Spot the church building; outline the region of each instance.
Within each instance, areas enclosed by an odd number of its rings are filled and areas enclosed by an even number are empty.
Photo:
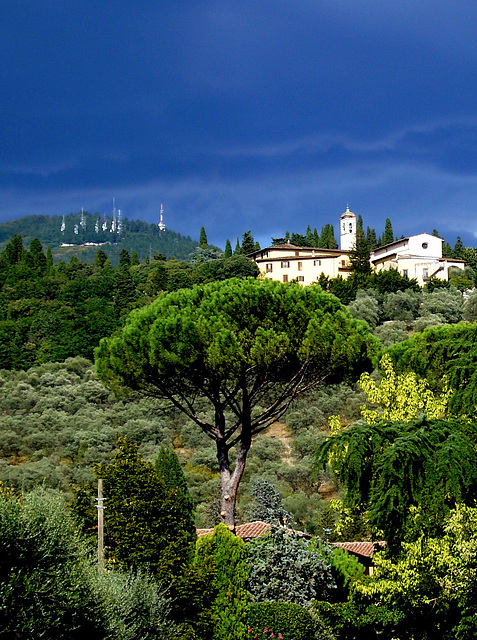
[[[253,252],[248,256],[256,262],[265,278],[286,282],[295,280],[304,285],[313,284],[322,274],[331,278],[339,276],[347,278],[351,272],[349,255],[356,242],[357,217],[347,206],[346,210],[340,217],[340,249],[326,249],[315,247],[302,247],[289,244],[272,245]],[[426,233],[422,233],[401,239],[372,251],[370,257],[371,266],[376,271],[396,269],[401,275],[416,279],[421,287],[431,276],[445,281],[449,279],[449,268],[464,269],[465,261],[442,258],[442,239]]]

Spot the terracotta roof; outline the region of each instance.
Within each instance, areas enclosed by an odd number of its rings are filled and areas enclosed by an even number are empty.
[[[249,539],[258,537],[267,533],[270,529],[270,524],[260,521],[254,521],[254,522],[242,524],[236,526],[235,531],[236,535],[244,539]],[[208,529],[196,529],[197,535],[199,537],[209,534],[213,532],[213,527]]]
[[[340,542],[332,543],[332,545],[343,549],[351,553],[365,557],[372,558],[376,550],[376,546],[383,547],[387,545],[385,541],[374,542],[362,541],[356,541],[354,542]]]
[[[262,521],[253,521],[255,522],[246,523],[236,526],[235,531],[236,535],[246,540],[259,537],[266,534],[270,531],[270,524]],[[213,528],[209,528],[207,529],[197,529],[196,532],[198,537],[199,537],[213,533]],[[302,537],[311,538],[312,536],[303,532],[293,532]],[[291,533],[294,531],[288,528],[286,533]]]
[[[242,524],[236,526],[236,535],[244,539],[256,538],[269,532],[270,528],[270,524],[262,521],[254,521],[254,522]]]

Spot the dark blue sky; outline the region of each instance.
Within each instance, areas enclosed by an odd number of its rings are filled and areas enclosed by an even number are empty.
[[[305,232],[307,224],[319,229],[326,223],[336,224],[347,205],[381,234],[386,216],[391,218],[396,235],[438,230],[451,244],[459,234],[468,245],[477,245],[477,5],[474,0],[245,0],[175,0],[95,2],[88,0],[0,0],[0,221],[31,214],[62,214],[81,210],[103,213],[111,211],[113,196],[126,217],[158,222],[160,203],[164,204],[166,226],[197,239],[204,224],[210,241],[222,247],[227,237],[233,241],[249,228],[262,245],[287,231]]]

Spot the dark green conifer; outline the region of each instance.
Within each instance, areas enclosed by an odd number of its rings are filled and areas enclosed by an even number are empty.
[[[383,245],[385,245],[393,242],[394,241],[394,237],[392,225],[390,218],[386,218],[385,223],[385,228],[382,240]]]
[[[200,230],[199,246],[203,249],[206,249],[208,245],[208,241],[206,232],[204,226],[202,226]]]

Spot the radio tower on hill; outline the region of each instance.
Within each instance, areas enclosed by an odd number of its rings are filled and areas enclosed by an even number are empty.
[[[163,220],[163,206],[161,203],[160,210],[160,222],[158,223],[158,227],[160,232],[164,231],[166,228],[165,224]]]

